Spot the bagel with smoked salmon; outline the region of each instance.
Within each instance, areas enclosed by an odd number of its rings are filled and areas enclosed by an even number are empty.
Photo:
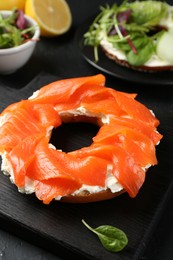
[[[118,91],[112,88],[105,86],[105,76],[99,73],[98,75],[58,80],[40,88],[28,99],[19,101],[10,105],[1,112],[0,117],[0,153],[2,158],[1,171],[10,177],[11,182],[15,184],[19,191],[28,194],[34,193],[37,198],[45,204],[49,204],[53,200],[71,203],[85,203],[109,199],[117,196],[125,192],[133,198],[137,195],[145,180],[146,173],[150,166],[155,166],[158,162],[156,156],[156,148],[163,136],[156,130],[160,123],[152,111],[136,99],[136,94],[132,94]],[[67,152],[57,149],[54,144],[50,142],[53,129],[57,128],[63,124],[73,122],[87,122],[99,125],[99,130],[94,137],[90,146],[83,147],[74,151]]]

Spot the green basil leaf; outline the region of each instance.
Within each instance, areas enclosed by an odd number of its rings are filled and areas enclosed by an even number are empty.
[[[96,228],[95,231],[96,231],[99,238],[103,246],[108,250],[112,252],[118,252],[120,251],[127,245],[128,241],[126,234],[121,230],[115,227],[108,225],[103,225],[101,226]]]
[[[101,242],[104,248],[111,252],[118,252],[122,250],[128,243],[128,239],[125,233],[121,230],[115,227],[108,225],[103,225],[96,228],[93,228],[88,225],[84,220],[82,220],[83,224],[94,233],[97,235]]]

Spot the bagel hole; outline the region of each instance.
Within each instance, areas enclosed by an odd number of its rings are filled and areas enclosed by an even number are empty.
[[[80,149],[83,147],[90,146],[93,142],[92,138],[97,134],[100,127],[99,126],[92,123],[76,122],[74,123],[63,123],[60,127],[56,128],[53,129],[50,141],[56,148],[61,150],[65,152],[68,152]]]

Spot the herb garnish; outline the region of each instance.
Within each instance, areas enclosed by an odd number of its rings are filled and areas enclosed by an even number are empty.
[[[105,7],[101,6],[100,9],[101,11],[96,17],[90,26],[88,30],[84,35],[84,45],[88,45],[94,47],[94,53],[95,61],[97,62],[99,58],[98,55],[98,48],[102,40],[106,40],[107,42],[111,43],[114,48],[118,49],[124,53],[128,61],[131,65],[138,66],[145,64],[156,51],[157,43],[160,38],[165,31],[165,28],[158,28],[159,22],[167,16],[169,11],[169,5],[163,2],[150,0],[146,1],[140,1],[128,2],[128,0],[124,0],[122,4],[118,6],[115,2],[111,7],[107,4]]]
[[[18,10],[16,9],[12,11],[11,15],[4,17],[0,12],[0,48],[2,49],[6,48],[10,48],[18,46],[31,39],[34,33],[34,29],[33,26],[28,26],[22,10]]]
[[[128,243],[128,239],[125,233],[121,230],[115,227],[108,225],[103,225],[96,228],[93,228],[88,225],[84,220],[82,220],[83,224],[90,230],[97,235],[101,242],[104,248],[112,252],[118,252],[122,250]]]

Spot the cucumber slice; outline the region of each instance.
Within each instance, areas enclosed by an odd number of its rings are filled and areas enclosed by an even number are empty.
[[[171,64],[173,64],[173,29],[172,29],[168,31],[163,34],[159,41],[157,45],[156,51],[158,56],[162,59],[169,62]]]

